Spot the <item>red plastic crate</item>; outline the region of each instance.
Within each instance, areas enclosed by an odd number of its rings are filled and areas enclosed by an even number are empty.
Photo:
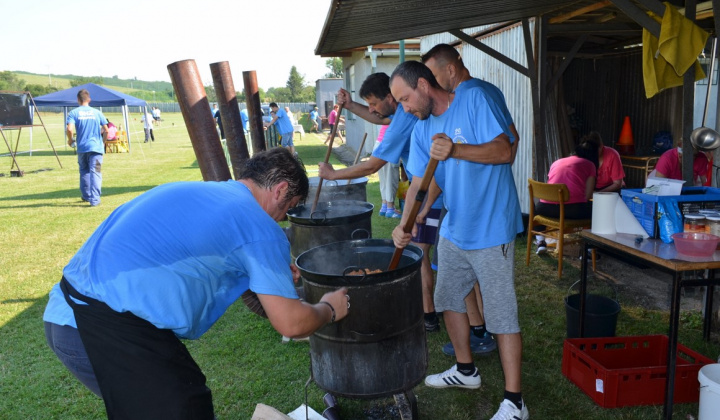
[[[663,404],[665,395],[668,337],[663,335],[599,338],[578,338],[565,340],[563,350],[562,373],[596,402],[600,407],[611,408],[627,406]],[[699,397],[698,371],[701,367],[714,361],[678,343],[674,398],[675,403],[697,402]]]

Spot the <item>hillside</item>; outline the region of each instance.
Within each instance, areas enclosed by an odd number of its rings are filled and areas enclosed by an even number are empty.
[[[116,77],[109,78],[97,76],[102,81],[101,85],[111,88],[114,90],[147,100],[155,100],[159,102],[173,101],[173,88],[171,83],[162,81],[146,81],[131,79],[120,79]],[[61,75],[49,74],[39,74],[22,71],[10,71],[20,79],[24,80],[28,84],[34,84],[44,86],[50,85],[59,90],[67,89],[71,87],[70,81],[82,77],[69,74]],[[155,93],[153,98],[153,90]]]

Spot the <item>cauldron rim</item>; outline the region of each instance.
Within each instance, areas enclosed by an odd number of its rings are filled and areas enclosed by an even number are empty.
[[[347,180],[324,180],[323,184],[323,188],[329,187],[330,188],[341,187],[349,185],[356,185],[367,184],[369,180],[367,177],[360,177]],[[312,188],[318,186],[320,178],[318,175],[314,177],[309,177],[309,186]]]
[[[296,215],[312,206],[308,203],[299,205],[288,210],[287,215],[288,221],[293,224],[308,226],[342,225],[351,223],[365,219],[370,216],[374,210],[374,205],[370,202],[355,200],[338,200],[334,201],[322,202],[317,203],[316,212],[326,208],[331,208],[334,206],[346,208],[356,206],[358,211],[353,214],[337,217],[321,217],[313,218],[311,213],[310,217]]]
[[[321,252],[321,249],[334,249],[345,247],[349,250],[376,250],[387,251],[387,264],[389,264],[395,248],[391,239],[357,239],[334,242],[314,247],[301,253],[296,259],[295,263],[301,273],[301,277],[305,280],[321,284],[339,286],[364,286],[377,284],[395,280],[417,270],[422,261],[423,255],[423,250],[415,245],[409,244],[403,251],[403,256],[409,256],[414,259],[410,264],[402,265],[402,263],[395,269],[391,271],[384,270],[380,273],[368,274],[364,276],[345,276],[341,274],[331,274],[314,271],[303,267],[305,260],[310,258],[313,253]]]

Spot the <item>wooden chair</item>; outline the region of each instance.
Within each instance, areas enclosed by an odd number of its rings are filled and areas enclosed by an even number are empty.
[[[105,141],[105,153],[129,152],[128,146],[126,132],[123,130],[118,130],[116,134],[116,139]]]
[[[531,248],[535,235],[542,235],[556,240],[556,246],[558,257],[558,278],[562,278],[563,247],[565,243],[579,242],[579,239],[566,239],[565,235],[578,232],[584,228],[591,226],[591,219],[565,219],[565,211],[564,204],[569,198],[569,190],[565,184],[548,184],[528,179],[528,184],[530,204],[530,209],[528,225],[528,235],[527,244],[526,265],[529,265]],[[560,211],[560,218],[553,218],[535,214],[535,198],[559,203]],[[592,250],[592,266],[594,271],[596,259],[595,250]],[[544,230],[536,229],[540,225],[545,226]]]

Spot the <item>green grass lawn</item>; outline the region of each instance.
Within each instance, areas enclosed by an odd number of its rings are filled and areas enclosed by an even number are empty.
[[[61,114],[42,115],[63,166],[59,166],[41,128],[33,131],[34,154],[18,154],[17,161],[26,176],[18,178],[9,176],[12,160],[4,155],[0,161],[0,217],[0,419],[104,419],[104,404],[70,375],[45,345],[42,316],[50,287],[59,280],[63,266],[98,225],[118,206],[145,191],[166,182],[202,180],[183,120],[179,114],[163,113],[164,123],[155,130],[156,142],[143,144],[142,125],[131,116],[132,154],[106,154],[103,167],[104,179],[102,205],[92,209],[79,199],[77,163],[72,149],[65,146]],[[237,302],[203,338],[186,343],[208,378],[219,419],[249,419],[257,403],[265,403],[287,413],[304,403],[306,392],[309,405],[321,413],[323,391],[313,384],[304,387],[309,377],[308,342],[281,343],[281,338],[268,323]],[[555,259],[532,257],[530,268],[524,265],[524,237],[516,242],[516,284],[524,342],[523,370],[524,394],[533,419],[659,419],[661,406],[602,409],[561,375],[562,347],[565,334],[565,310],[563,300],[570,286],[579,278],[578,270],[567,264],[563,280],[556,280]],[[503,379],[497,352],[487,357],[475,357],[484,381],[481,390],[439,390],[420,385],[415,388],[421,418],[429,420],[470,420],[491,418],[502,398]],[[639,308],[622,301],[617,335],[667,334],[667,313]],[[391,419],[391,399],[361,400],[339,399],[343,419]],[[717,342],[706,343],[701,340],[701,328],[694,317],[682,317],[680,342],[712,358],[720,352]],[[311,177],[317,175],[317,163],[325,157],[323,138],[307,133],[295,143]],[[428,335],[429,373],[437,373],[450,367],[454,360],[442,354],[441,347],[449,340],[444,330]],[[387,238],[398,221],[372,216],[374,238]],[[688,414],[697,415],[697,404],[676,404],[674,419],[686,419]],[[378,178],[372,175],[367,187],[368,201],[380,205]],[[23,130],[18,151],[29,150],[28,130]],[[108,115],[114,121],[120,121],[120,115]],[[18,132],[8,132],[14,142]],[[123,258],[122,250],[117,250],[117,258]]]

